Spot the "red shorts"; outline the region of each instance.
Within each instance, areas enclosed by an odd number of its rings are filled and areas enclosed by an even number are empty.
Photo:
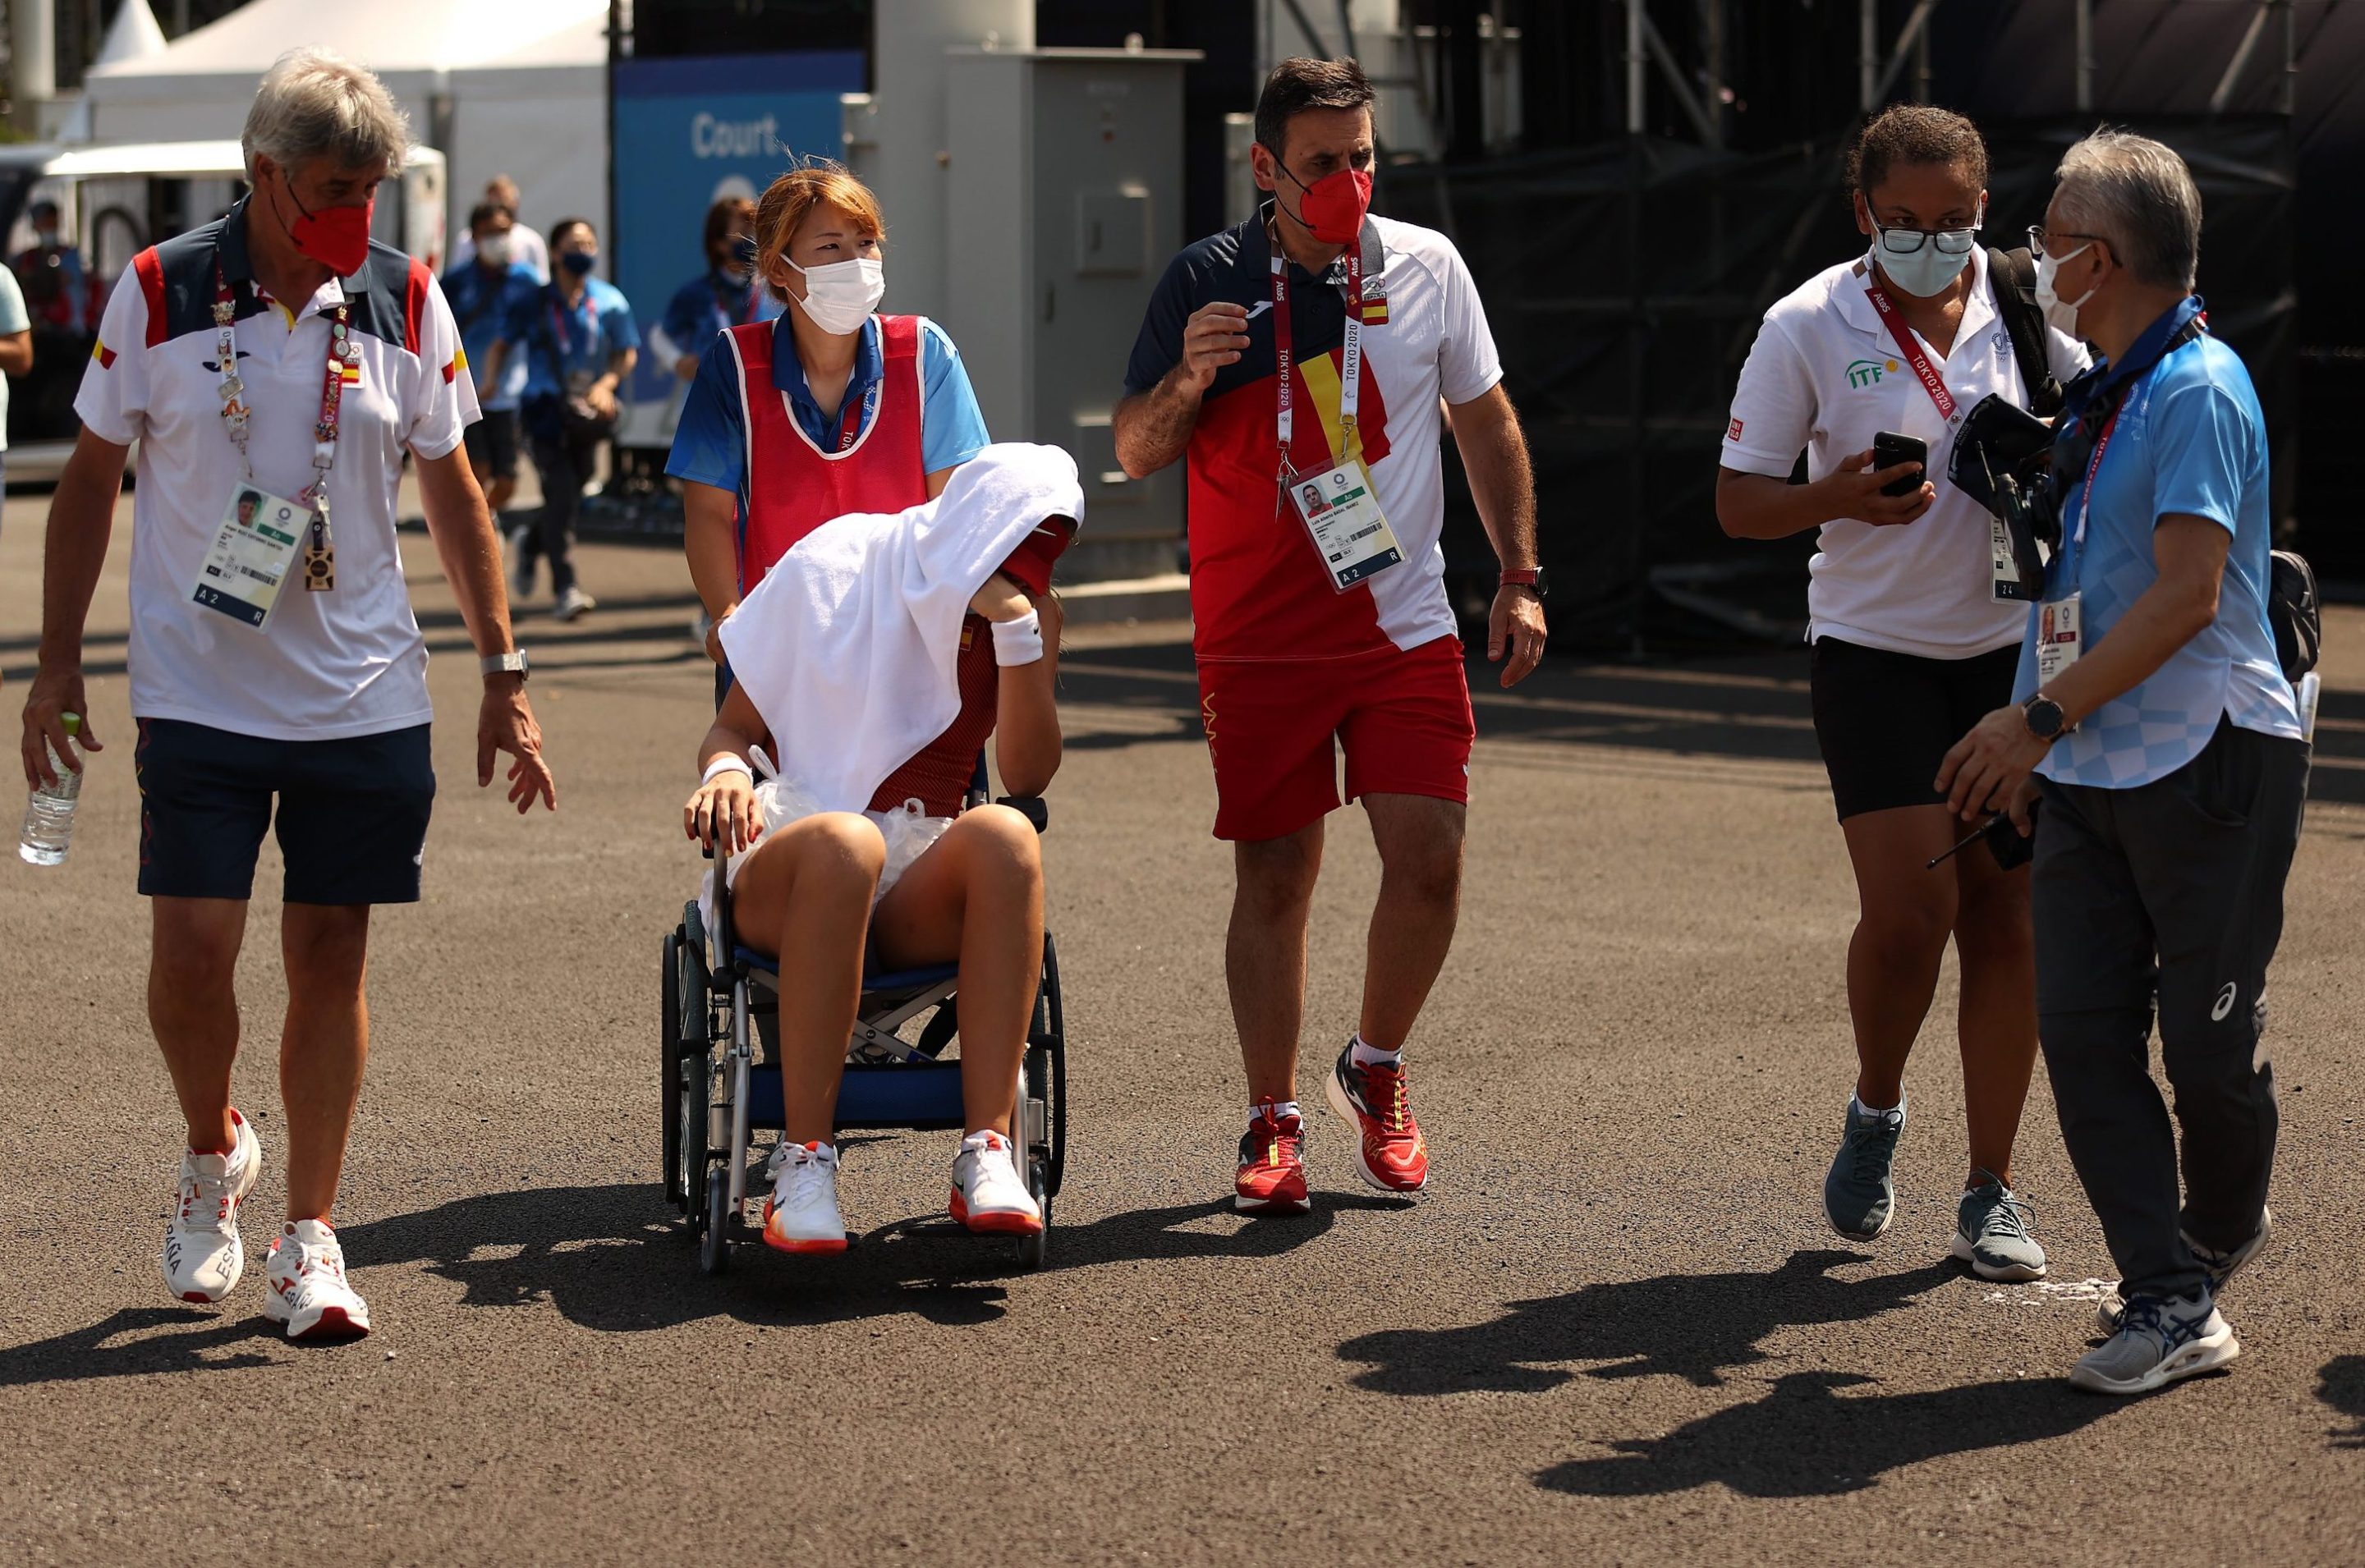
[[[1466,802],[1474,724],[1459,638],[1446,635],[1407,652],[1392,649],[1333,659],[1212,661],[1198,666],[1202,709],[1219,798],[1214,835],[1226,840],[1261,841],[1293,834],[1341,805],[1334,739],[1345,746],[1345,800],[1374,793],[1401,793]]]

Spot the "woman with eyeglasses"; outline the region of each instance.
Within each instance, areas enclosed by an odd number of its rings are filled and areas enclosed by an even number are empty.
[[[1843,1237],[1869,1241],[1889,1227],[1896,1200],[1890,1168],[1907,1114],[1903,1068],[1930,1006],[1949,938],[1961,964],[1959,1033],[1969,1158],[1952,1252],[1990,1280],[2041,1278],[2046,1261],[2012,1182],[2012,1155],[2037,1047],[2028,879],[1977,847],[1929,869],[1959,832],[1934,781],[1948,748],[1984,715],[2009,700],[2028,613],[2007,540],[1984,510],[1944,476],[1961,419],[1991,393],[2048,416],[2087,356],[2073,340],[2047,327],[2033,297],[2029,257],[1981,247],[1989,159],[1978,129],[1964,117],[1928,106],[1893,106],[1859,133],[1846,167],[1855,216],[1869,252],[1824,270],[1770,308],[1741,375],[1722,448],[1716,496],[1719,521],[1732,537],[1773,540],[1820,530],[1809,586],[1813,716],[1861,905],[1845,965],[1859,1072],[1824,1190],[1825,1215]],[[1877,436],[1925,442],[1928,461],[1874,465]],[[1789,482],[1804,450],[1805,484]]]

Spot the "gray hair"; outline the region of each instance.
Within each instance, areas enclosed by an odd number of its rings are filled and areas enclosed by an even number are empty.
[[[364,167],[385,160],[390,170],[398,169],[409,147],[409,119],[382,83],[371,73],[324,49],[306,47],[281,55],[262,80],[245,122],[241,143],[248,177],[252,180],[257,156],[268,157],[285,171],[325,154],[342,168]]]
[[[2145,283],[2189,291],[2195,286],[2202,217],[2202,200],[2187,166],[2176,152],[2159,142],[2121,130],[2102,129],[2068,148],[2058,167],[2057,197],[2066,228],[2108,239],[2119,261]]]

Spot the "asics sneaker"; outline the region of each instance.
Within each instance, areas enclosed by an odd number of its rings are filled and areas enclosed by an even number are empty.
[[[554,614],[558,621],[570,622],[598,607],[597,599],[578,587],[571,586],[556,600]]]
[[[2184,1232],[2184,1239],[2206,1271],[2213,1301],[2230,1280],[2260,1251],[2271,1237],[2273,1224],[2270,1210],[2263,1207],[2259,1227],[2247,1241],[2228,1253],[2212,1252]],[[2097,1314],[2098,1329],[2106,1336],[2118,1333],[2126,1303],[2115,1284],[2101,1297]]]
[[[1982,1170],[1976,1173],[1986,1181],[1965,1193],[1958,1207],[1958,1228],[1952,1245],[1953,1256],[1968,1263],[1978,1277],[1998,1282],[2023,1282],[2043,1279],[2047,1271],[2046,1253],[2033,1237],[2033,1209],[1992,1172]]]
[[[285,1325],[290,1340],[328,1340],[366,1337],[371,1327],[366,1305],[347,1281],[342,1249],[331,1226],[325,1220],[307,1219],[287,1223],[271,1248],[267,1273],[269,1287],[263,1308],[265,1318]]]
[[[1355,1157],[1358,1169],[1367,1185],[1382,1192],[1403,1195],[1418,1194],[1425,1189],[1429,1170],[1424,1137],[1409,1108],[1405,1071],[1401,1065],[1357,1064],[1352,1060],[1352,1042],[1341,1051],[1325,1085],[1330,1108],[1356,1135]]]
[[[185,1152],[180,1165],[177,1201],[162,1246],[162,1271],[168,1290],[176,1299],[203,1305],[221,1301],[239,1282],[243,1269],[242,1243],[238,1224],[239,1209],[256,1183],[263,1161],[259,1143],[246,1120],[233,1109],[230,1113],[237,1140],[229,1154]]]
[[[1250,1125],[1239,1144],[1239,1163],[1236,1177],[1235,1210],[1250,1214],[1301,1214],[1310,1211],[1310,1197],[1303,1157],[1304,1132],[1301,1115],[1293,1110],[1284,1114],[1277,1103],[1264,1101],[1254,1107]]]
[[[1836,1232],[1848,1239],[1868,1242],[1883,1234],[1892,1221],[1895,1197],[1892,1175],[1893,1159],[1904,1119],[1903,1105],[1886,1111],[1859,1111],[1852,1099],[1841,1146],[1826,1176],[1824,1200],[1827,1219]]]
[[[766,1245],[791,1254],[838,1253],[846,1250],[846,1235],[836,1200],[837,1154],[833,1146],[819,1141],[798,1145],[785,1143],[773,1166],[774,1188],[765,1205],[763,1235]]]
[[[2240,1347],[2229,1325],[2215,1309],[2211,1295],[2205,1290],[2196,1296],[2173,1298],[2138,1295],[2126,1302],[2119,1327],[2111,1338],[2079,1360],[2068,1379],[2074,1386],[2091,1392],[2118,1394],[2141,1394],[2230,1362],[2240,1354]]]
[[[948,1209],[952,1217],[972,1232],[1035,1235],[1045,1229],[1041,1211],[1015,1165],[1012,1147],[1001,1134],[989,1129],[970,1133],[964,1137],[953,1169]]]

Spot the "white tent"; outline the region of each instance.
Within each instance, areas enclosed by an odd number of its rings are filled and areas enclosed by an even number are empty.
[[[606,0],[254,0],[157,51],[94,66],[84,86],[91,135],[106,141],[236,138],[261,75],[282,52],[306,44],[324,46],[375,71],[409,112],[415,136],[448,155],[454,233],[490,175],[508,173],[521,188],[522,220],[540,229],[568,214],[604,219],[608,192]]]

